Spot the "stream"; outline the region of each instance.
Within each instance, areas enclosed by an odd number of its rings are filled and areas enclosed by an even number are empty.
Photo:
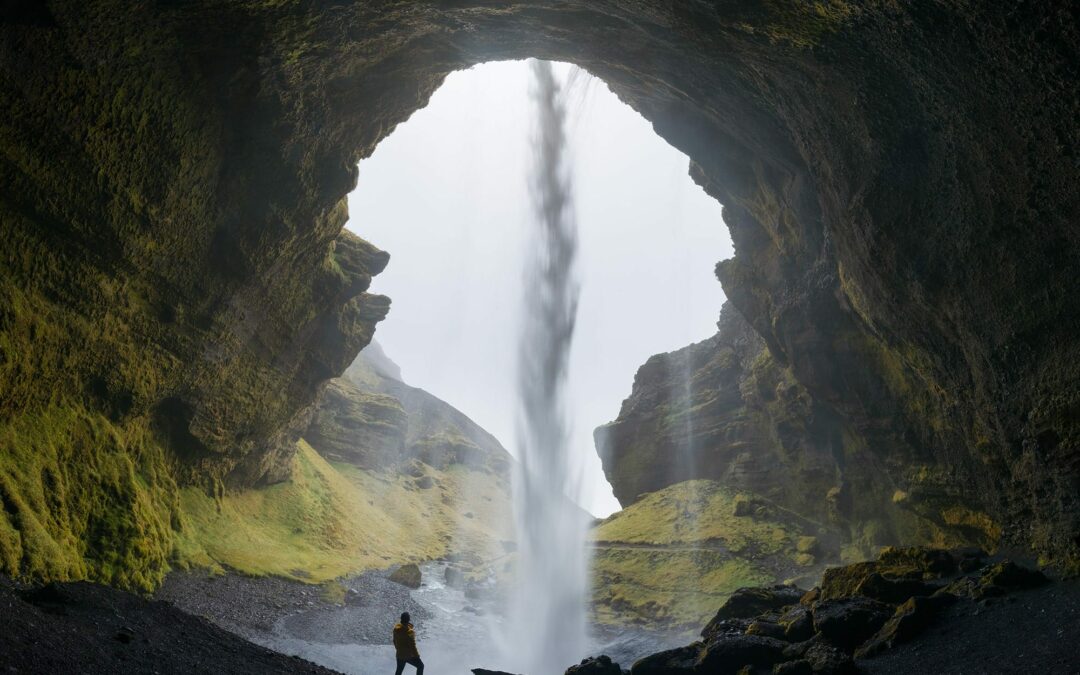
[[[252,636],[256,642],[282,653],[297,656],[349,675],[369,675],[393,672],[396,664],[391,638],[392,627],[401,611],[410,611],[416,628],[418,645],[428,673],[468,674],[472,668],[505,669],[507,658],[492,635],[499,635],[504,627],[494,602],[467,597],[463,590],[449,586],[444,582],[447,562],[432,562],[421,565],[422,581],[420,588],[411,591],[387,579],[385,573],[368,573],[346,581],[347,591],[345,606],[328,607],[323,605],[287,615],[277,620],[271,633]],[[601,629],[587,653],[559,655],[566,668],[588,655],[605,653],[626,667],[643,655],[686,643],[686,635],[658,635],[634,629]],[[536,636],[521,636],[526,641]]]

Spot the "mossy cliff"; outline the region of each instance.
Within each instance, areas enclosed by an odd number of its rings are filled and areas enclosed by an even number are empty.
[[[345,575],[401,564],[465,554],[479,562],[503,556],[513,538],[508,470],[509,456],[497,441],[449,404],[400,381],[400,371],[374,343],[361,352],[344,377],[333,380],[316,403],[293,460],[288,479],[272,485],[212,496],[195,487],[182,488],[179,502],[185,526],[178,539],[173,566],[235,569],[245,574],[282,576],[308,582],[327,582]],[[458,442],[446,448],[431,439],[458,438]],[[379,391],[396,391],[401,400]]]
[[[738,588],[802,580],[816,581],[826,564],[839,558],[839,539],[827,527],[809,520],[756,495],[736,492],[715,481],[690,480],[653,492],[598,524],[591,532],[593,609],[597,622],[620,625],[644,624],[656,629],[696,631]]]
[[[716,336],[678,351],[652,357],[637,373],[631,395],[624,402],[618,419],[595,430],[596,446],[617,498],[627,507],[650,497],[652,492],[696,477],[716,481],[727,489],[757,495],[821,523],[846,543],[841,555],[852,561],[874,556],[880,547],[906,541],[945,546],[968,544],[995,547],[1001,538],[1000,526],[948,484],[947,478],[926,466],[899,467],[897,476],[883,472],[879,457],[867,449],[885,440],[904,450],[903,442],[886,437],[898,428],[867,429],[854,426],[829,405],[821,402],[774,358],[764,342],[729,303],[722,311]]]
[[[15,0],[0,8],[0,235],[0,426],[30,430],[38,419],[107,421],[113,441],[77,444],[78,427],[50,428],[70,475],[79,476],[106,522],[130,519],[136,492],[167,510],[178,484],[235,490],[287,477],[304,415],[322,382],[339,374],[369,338],[388,301],[365,292],[387,255],[341,231],[358,161],[425,101],[447,72],[486,60],[533,56],[577,62],[604,79],[669,141],[692,157],[694,177],[723,202],[738,254],[719,268],[726,294],[792,379],[866,441],[853,445],[905,498],[932,484],[936,512],[1057,560],[1080,551],[1078,434],[1080,294],[1076,293],[1078,173],[1077,25],[1072,3],[875,2],[736,0],[725,4],[551,0],[506,5],[483,1],[395,3],[195,0],[178,4],[127,0]],[[90,561],[99,553],[76,514],[8,491],[36,494],[47,479],[30,476],[31,484],[5,489],[4,530],[29,541],[34,518],[52,542],[78,541],[70,550]],[[46,441],[19,434],[0,448],[7,473],[16,477]],[[114,490],[94,461],[109,446],[135,471],[130,490]],[[141,515],[116,536],[166,549],[169,534]],[[31,572],[33,560],[4,549],[5,570]]]

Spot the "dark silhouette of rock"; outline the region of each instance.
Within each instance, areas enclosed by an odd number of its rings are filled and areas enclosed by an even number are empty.
[[[738,589],[724,604],[702,632],[702,636],[708,639],[716,632],[721,621],[732,619],[751,619],[769,610],[779,609],[786,606],[798,604],[806,591],[790,585],[776,585],[769,587],[752,587]]]
[[[622,675],[623,670],[606,655],[602,655],[597,657],[588,657],[582,660],[580,664],[570,667],[565,671],[565,675]]]
[[[704,648],[704,643],[697,642],[687,646],[663,651],[640,659],[633,664],[630,670],[631,675],[680,675],[693,673]]]
[[[877,632],[893,613],[892,606],[862,596],[819,601],[814,607],[812,612],[815,631],[821,634],[831,643],[849,652],[853,650]]]
[[[735,672],[746,666],[754,668],[769,668],[784,660],[784,649],[787,645],[782,640],[756,635],[742,635],[740,636],[723,636],[715,640],[707,641],[705,649],[699,659],[698,671],[703,672]]]

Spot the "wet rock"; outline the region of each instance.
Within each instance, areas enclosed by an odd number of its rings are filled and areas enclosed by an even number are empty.
[[[420,587],[421,583],[421,572],[419,568],[416,564],[410,563],[399,567],[389,576],[389,580],[395,582],[412,589],[416,589]]]
[[[800,658],[800,660],[783,662],[774,666],[773,671],[773,675],[812,675],[813,669],[809,661]]]
[[[702,632],[702,636],[708,639],[718,632],[722,621],[730,619],[752,619],[765,612],[799,603],[806,591],[790,585],[777,585],[768,587],[739,588],[723,605]]]
[[[828,569],[823,573],[820,588],[820,599],[832,599],[861,595],[889,602],[899,603],[914,595],[928,595],[935,591],[937,586],[919,582],[940,579],[956,572],[958,568],[957,559],[949,551],[924,547],[914,547],[900,548],[890,547],[883,550],[876,561],[867,561]]]
[[[689,675],[694,672],[699,659],[704,650],[704,643],[696,642],[686,646],[663,651],[644,657],[633,664],[630,671],[631,675]]]
[[[699,660],[699,672],[731,672],[746,666],[759,667],[770,667],[784,660],[785,643],[777,639],[755,635],[743,635],[739,636],[724,636],[714,641],[707,642],[705,650]]]
[[[824,675],[853,675],[858,672],[855,664],[851,657],[831,645],[821,642],[810,645],[804,654],[804,659],[810,663],[813,673],[820,673]]]
[[[454,566],[448,566],[445,570],[444,575],[444,579],[447,585],[455,588],[459,588],[465,584],[465,576],[463,571]]]
[[[800,642],[809,639],[814,633],[813,623],[811,611],[807,608],[802,606],[798,606],[790,609],[781,616],[778,622],[784,629],[783,639],[792,642]]]
[[[857,594],[859,586],[868,576],[876,572],[877,564],[872,561],[867,561],[844,566],[828,568],[823,573],[817,598],[823,600],[850,597]]]
[[[882,627],[878,632],[855,651],[854,658],[867,658],[914,638],[926,628],[940,609],[947,603],[945,596],[933,597],[912,597],[897,608],[894,614]]]
[[[777,639],[785,639],[785,627],[775,622],[761,619],[757,619],[750,623],[744,634],[762,636]]]
[[[936,591],[941,586],[929,584],[915,579],[893,579],[887,578],[876,572],[866,577],[856,588],[856,593],[869,598],[892,604],[902,603],[909,598],[920,595],[929,595]]]
[[[985,586],[994,586],[1006,589],[1026,589],[1038,587],[1049,581],[1042,572],[1023,567],[1007,560],[998,563],[986,569],[981,576],[981,584]]]
[[[622,670],[619,665],[615,663],[606,655],[602,655],[597,657],[589,657],[582,660],[580,664],[572,666],[565,671],[565,675],[622,675]]]
[[[847,651],[852,651],[879,630],[894,612],[891,606],[863,597],[854,597],[841,599],[820,601],[812,611],[814,629],[832,644]]]
[[[916,572],[921,573],[923,578],[937,578],[954,573],[957,569],[957,562],[950,552],[946,550],[926,547],[888,547],[879,554],[878,563],[882,570],[897,575],[906,572],[912,573]]]

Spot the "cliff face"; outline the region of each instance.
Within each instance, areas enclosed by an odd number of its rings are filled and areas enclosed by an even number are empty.
[[[421,389],[410,386],[401,381],[399,368],[382,353],[377,343],[373,343],[359,355],[342,377],[330,381],[315,405],[311,421],[303,435],[322,455],[333,461],[347,462],[361,468],[380,471],[400,471],[414,460],[441,470],[453,465],[492,472],[491,479],[506,487],[509,480],[510,456],[495,438],[454,407]]]
[[[777,366],[761,339],[729,304],[724,306],[716,336],[675,352],[654,356],[638,370],[630,397],[624,401],[618,419],[595,430],[596,445],[615,495],[624,506],[636,502],[642,494],[697,477],[719,481],[733,489],[752,491],[810,516],[825,516],[826,493],[841,482],[840,461],[842,450],[838,423],[785,370]]]
[[[930,472],[909,470],[903,483],[884,469],[880,457],[868,450],[898,429],[898,424],[879,430],[860,430],[797,381],[789,368],[779,365],[763,341],[729,303],[723,308],[716,336],[675,352],[654,356],[637,372],[631,395],[624,402],[618,418],[594,431],[597,448],[616,496],[625,507],[638,502],[643,495],[695,478],[710,479],[730,490],[745,491],[819,522],[848,543],[842,553],[851,560],[872,557],[880,546],[916,541],[943,546],[970,544],[993,547],[999,543],[1001,532],[993,522],[979,513],[979,504],[966,501]]]
[[[386,254],[340,231],[358,160],[427,98],[447,72],[487,60],[531,56],[574,61],[603,78],[665,138],[692,157],[694,177],[723,202],[738,254],[719,269],[727,295],[793,379],[869,443],[844,450],[866,456],[901,493],[929,484],[942,505],[966,504],[954,519],[1000,527],[1002,539],[1059,558],[1080,551],[1077,335],[1080,310],[1073,272],[1077,261],[1077,19],[1065,0],[1023,5],[952,2],[636,2],[552,0],[530,3],[380,3],[59,1],[5,3],[0,13],[0,229],[0,404],[3,470],[0,545],[4,569],[45,574],[62,557],[71,573],[122,579],[133,563],[149,581],[160,573],[176,523],[175,482],[243,487],[284,478],[305,411],[323,381],[339,374],[369,338],[388,301],[365,293]]]

